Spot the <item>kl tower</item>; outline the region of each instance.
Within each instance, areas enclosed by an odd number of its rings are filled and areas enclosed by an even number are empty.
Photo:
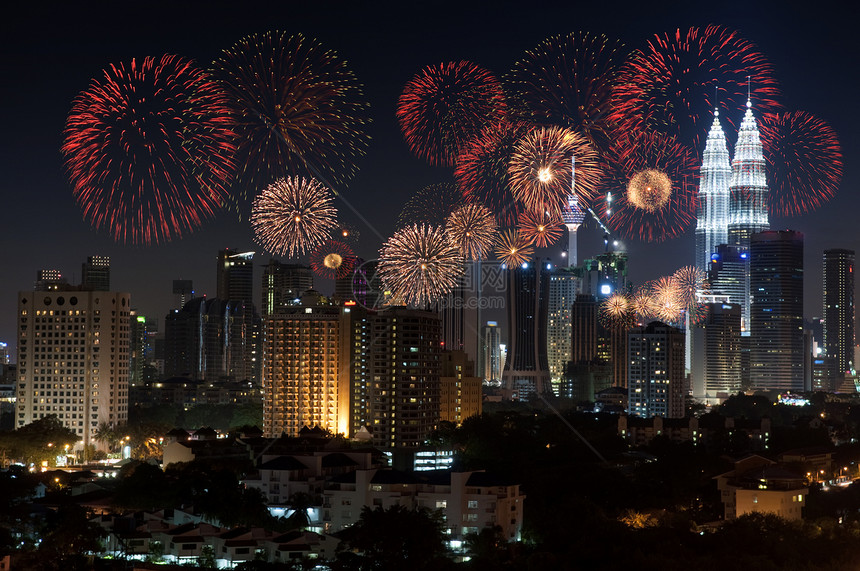
[[[567,198],[568,206],[562,211],[562,219],[568,231],[568,248],[567,252],[568,256],[569,266],[574,267],[578,266],[577,245],[577,230],[584,220],[585,214],[583,210],[579,205],[577,196],[575,190],[575,157],[571,157],[571,188],[570,193]]]

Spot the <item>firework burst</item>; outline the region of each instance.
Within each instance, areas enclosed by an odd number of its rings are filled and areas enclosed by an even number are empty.
[[[516,142],[533,128],[528,124],[520,122],[500,122],[487,127],[466,146],[457,159],[454,176],[460,190],[467,199],[483,204],[492,210],[501,226],[511,226],[515,224],[518,212],[517,203],[511,191],[510,178],[508,167],[514,152]]]
[[[677,323],[682,320],[686,307],[682,299],[682,293],[676,281],[671,277],[662,277],[655,281],[651,285],[651,292],[654,303],[654,317],[666,323]]]
[[[520,234],[536,247],[542,248],[551,246],[562,236],[564,227],[559,217],[542,212],[537,212],[525,211],[520,214],[518,228]]]
[[[429,224],[433,226],[444,226],[452,213],[467,204],[468,200],[461,194],[453,184],[445,182],[428,185],[411,196],[402,209],[397,220],[397,227],[400,228],[416,224]]]
[[[463,271],[463,265],[457,247],[450,243],[442,227],[413,224],[398,231],[385,243],[380,251],[379,273],[386,287],[392,291],[393,295],[407,304],[421,306],[441,299],[453,289]]]
[[[500,233],[496,241],[495,248],[495,253],[498,259],[502,261],[507,267],[512,268],[520,266],[528,262],[531,257],[534,253],[534,249],[528,238],[522,235],[515,229],[509,229]]]
[[[234,174],[234,135],[225,116],[226,101],[211,78],[188,60],[167,54],[159,59],[149,57],[123,65],[113,65],[76,98],[66,122],[62,150],[75,197],[82,209],[84,218],[97,229],[106,229],[116,242],[145,244],[166,242],[189,233],[220,208],[227,195],[227,187]]]
[[[396,114],[405,139],[412,152],[434,165],[453,166],[458,155],[468,141],[475,136],[486,126],[502,120],[507,112],[501,83],[492,73],[468,61],[461,61],[429,66],[425,68],[406,84],[398,102]]]
[[[253,202],[251,221],[257,241],[268,251],[279,255],[291,257],[305,253],[323,243],[337,226],[336,219],[336,210],[333,204],[333,194],[316,180],[294,177],[279,180],[268,186]]]
[[[516,143],[509,169],[513,194],[527,210],[544,211],[559,215],[567,205],[567,198],[571,191],[572,158],[575,158],[575,191],[580,201],[588,204],[595,194],[601,174],[597,155],[585,138],[570,130],[557,127],[541,127],[524,136]]]
[[[607,298],[600,304],[599,311],[600,319],[604,326],[614,328],[630,328],[635,322],[636,313],[631,301],[626,295],[616,293]]]
[[[343,243],[335,240],[328,240],[313,250],[310,257],[310,265],[312,270],[319,276],[324,279],[335,279],[345,277],[354,269],[356,258],[354,253],[350,247]]]
[[[669,201],[672,189],[672,180],[664,173],[655,169],[646,169],[633,175],[627,185],[627,201],[632,207],[641,209],[647,212],[652,213],[662,209]]]
[[[692,307],[697,305],[697,293],[702,291],[707,287],[705,272],[694,266],[686,266],[677,270],[672,276],[673,281],[675,282],[681,304],[686,307]]]
[[[613,126],[609,117],[610,99],[615,79],[625,54],[621,43],[596,34],[577,32],[548,38],[535,48],[526,52],[526,56],[516,64],[513,70],[507,78],[517,99],[523,100],[536,122],[561,126],[573,129],[583,134],[595,149],[604,151],[612,137]]]
[[[653,36],[644,48],[634,53],[621,68],[613,95],[611,118],[623,133],[640,133],[652,131],[677,136],[679,141],[689,142],[697,157],[703,148],[699,141],[706,133],[714,108],[718,106],[735,129],[732,119],[742,117],[749,87],[757,108],[762,112],[774,112],[780,109],[777,84],[772,66],[754,44],[741,37],[737,32],[720,26],[711,25],[705,28],[692,27],[685,31]],[[715,100],[715,86],[719,91]]]
[[[656,302],[652,294],[650,284],[646,284],[638,289],[630,300],[630,305],[631,309],[638,318],[644,322],[656,315],[657,311]]]
[[[315,40],[299,35],[289,36],[279,31],[247,36],[225,52],[214,64],[215,72],[230,100],[230,117],[236,126],[238,147],[237,162],[245,168],[241,174],[239,200],[251,195],[270,183],[289,174],[340,182],[349,179],[356,172],[356,161],[365,154],[370,139],[365,130],[369,120],[361,87],[353,73],[334,51],[326,49]]]
[[[760,126],[764,155],[766,161],[769,187],[768,204],[771,214],[778,216],[796,216],[816,209],[834,197],[839,187],[843,173],[842,153],[839,141],[835,132],[827,123],[811,114],[801,111],[776,114],[764,114]]]
[[[480,260],[486,258],[492,247],[496,233],[496,226],[493,214],[487,207],[477,204],[468,204],[453,212],[448,218],[446,225],[446,232],[450,240],[459,250],[461,257],[468,260]]]
[[[619,138],[614,148],[614,153],[607,158],[606,176],[602,188],[617,198],[611,203],[611,216],[607,211],[610,206],[606,201],[596,201],[595,208],[611,229],[625,237],[636,238],[646,241],[661,241],[673,238],[683,233],[695,219],[696,205],[696,178],[697,168],[695,160],[687,148],[678,144],[675,138],[655,133],[647,133],[631,139],[625,137]],[[650,210],[639,206],[640,202],[631,202],[629,194],[623,190],[629,187],[636,175],[649,170],[654,170],[664,174],[671,184],[668,200],[661,208]]]

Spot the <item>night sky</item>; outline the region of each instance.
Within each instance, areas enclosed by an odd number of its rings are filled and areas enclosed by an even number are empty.
[[[258,263],[269,259],[255,243],[248,223],[225,211],[187,238],[160,246],[138,247],[117,245],[104,233],[96,233],[83,220],[66,177],[60,152],[64,122],[74,97],[110,64],[169,52],[193,58],[204,66],[245,35],[273,30],[304,34],[339,52],[363,84],[373,118],[369,152],[359,163],[359,174],[346,186],[338,187],[357,212],[339,204],[342,219],[357,226],[362,234],[358,253],[372,259],[383,240],[392,234],[396,215],[410,195],[427,184],[451,180],[451,169],[431,168],[408,152],[393,114],[403,85],[424,66],[452,60],[468,59],[501,75],[548,36],[582,30],[619,38],[630,48],[640,47],[652,34],[714,23],[737,29],[760,48],[774,65],[787,110],[808,110],[831,124],[841,140],[846,173],[837,197],[818,211],[794,219],[771,219],[771,228],[801,230],[805,236],[805,316],[821,314],[821,258],[823,249],[837,247],[860,249],[856,215],[860,201],[856,166],[860,148],[857,94],[860,47],[854,16],[837,3],[731,2],[614,3],[452,2],[395,3],[381,2],[290,2],[273,3],[235,2],[120,3],[42,3],[5,8],[0,31],[0,111],[3,136],[0,140],[0,246],[6,259],[0,274],[0,341],[8,341],[14,360],[16,291],[32,289],[38,268],[60,269],[72,284],[80,281],[80,264],[91,254],[111,256],[112,289],[131,292],[134,307],[162,322],[173,302],[172,279],[193,279],[197,293],[214,296],[216,251],[226,247],[259,252]],[[635,285],[693,263],[693,225],[683,237],[658,245],[626,240]],[[600,232],[592,222],[580,230],[579,259],[604,250]]]

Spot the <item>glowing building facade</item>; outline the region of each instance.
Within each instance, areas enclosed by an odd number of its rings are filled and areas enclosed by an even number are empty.
[[[739,130],[733,158],[729,202],[729,214],[728,237],[729,243],[745,250],[749,249],[751,234],[769,229],[767,197],[768,189],[766,180],[765,167],[761,140],[756,120],[751,109],[751,103],[748,99],[746,111]]]
[[[669,418],[682,418],[685,413],[685,337],[683,331],[654,320],[646,326],[633,328],[628,334],[628,414],[647,418],[658,416]]]
[[[36,292],[18,292],[18,377],[15,428],[20,427],[50,415],[56,415],[63,425],[73,431],[84,444],[101,445],[94,437],[100,423],[114,427],[127,422],[129,369],[130,297],[128,293],[97,291],[40,291]]]
[[[703,159],[698,197],[698,219],[695,233],[696,239],[696,258],[695,265],[704,272],[708,272],[712,253],[716,251],[718,245],[728,243],[729,208],[729,188],[731,183],[732,171],[725,134],[720,124],[718,111],[715,110],[714,120],[708,135],[706,146],[703,155]]]
[[[571,320],[571,309],[576,298],[578,286],[578,278],[572,273],[563,269],[556,269],[550,277],[547,326],[546,331],[546,342],[551,386],[554,394],[558,395],[558,387],[564,375],[566,365],[571,359],[571,341],[572,337]]]
[[[836,371],[840,375],[846,373],[854,365],[855,325],[854,292],[855,285],[853,272],[855,255],[854,250],[838,249],[824,250],[823,267],[823,308],[824,312],[823,331],[823,347],[825,355],[835,358]]]

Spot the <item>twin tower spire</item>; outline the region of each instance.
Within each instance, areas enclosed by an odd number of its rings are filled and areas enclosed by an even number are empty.
[[[730,162],[726,137],[719,121],[719,112],[715,109],[714,120],[709,132],[704,152],[699,191],[696,236],[696,266],[705,272],[709,271],[711,256],[720,244],[736,246],[743,251],[748,250],[751,234],[769,229],[765,164],[759,131],[749,98],[744,116],[740,126],[734,152],[734,159]]]

